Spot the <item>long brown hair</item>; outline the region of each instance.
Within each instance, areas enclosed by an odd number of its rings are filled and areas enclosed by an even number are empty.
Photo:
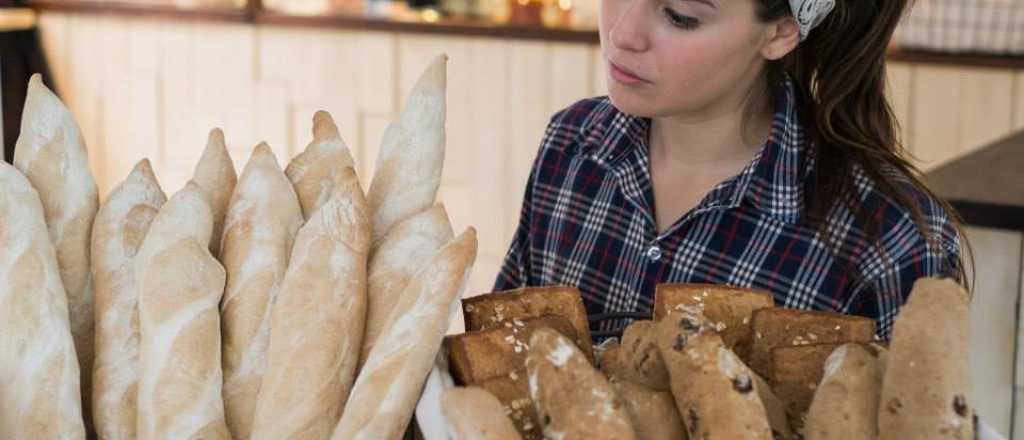
[[[807,207],[809,220],[825,232],[828,224],[824,220],[837,203],[846,203],[871,240],[879,240],[881,227],[860,205],[853,176],[855,168],[860,168],[880,192],[908,211],[929,246],[939,246],[927,230],[920,205],[900,185],[890,170],[895,170],[944,208],[956,227],[964,250],[961,255],[973,259],[960,219],[953,208],[929,189],[922,180],[920,170],[910,162],[900,136],[900,126],[886,97],[886,59],[889,42],[909,0],[837,0],[833,12],[783,59],[769,62],[766,67],[767,84],[776,86],[788,72],[802,98],[802,112],[808,137],[816,146],[816,167],[814,189],[808,192]],[[766,23],[792,15],[789,0],[757,0],[757,18]],[[969,288],[964,261],[962,257],[957,274],[960,283]]]

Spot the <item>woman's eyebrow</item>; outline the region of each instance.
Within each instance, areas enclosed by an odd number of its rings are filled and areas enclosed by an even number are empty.
[[[717,9],[717,7],[712,0],[690,0],[688,1],[693,1],[704,4],[712,8]]]

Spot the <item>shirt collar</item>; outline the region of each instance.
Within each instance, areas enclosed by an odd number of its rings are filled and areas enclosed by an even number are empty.
[[[806,135],[798,111],[799,98],[791,78],[787,75],[784,81],[775,91],[775,108],[771,132],[764,146],[740,173],[719,185],[710,192],[700,205],[730,208],[746,205],[786,223],[796,223],[802,218],[804,195],[804,179],[808,175],[813,162],[806,139]],[[584,148],[592,159],[615,172],[640,169],[649,181],[649,171],[646,167],[650,119],[632,116],[617,110],[608,102],[606,106],[599,108],[582,132]]]

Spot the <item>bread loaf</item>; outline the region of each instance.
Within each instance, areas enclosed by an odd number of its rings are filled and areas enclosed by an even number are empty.
[[[42,203],[27,179],[12,167],[0,161],[0,439],[60,439],[77,440],[85,438],[82,414],[78,365],[68,319],[68,308],[54,248],[47,231]]]
[[[874,339],[875,325],[874,321],[865,317],[845,315],[836,313],[778,308],[764,308],[755,311],[752,318],[754,337],[748,363],[751,369],[766,379],[772,380],[772,350],[777,347],[784,347],[814,344],[844,343],[855,342],[869,343]]]
[[[309,218],[318,207],[330,199],[338,173],[347,168],[354,168],[354,161],[347,146],[342,138],[336,125],[329,113],[325,111],[317,111],[313,118],[313,139],[304,151],[290,161],[286,168],[285,173],[294,186],[305,218]]]
[[[732,350],[743,359],[747,360],[752,341],[751,320],[754,310],[773,307],[774,303],[773,295],[769,291],[707,284],[661,284],[656,287],[654,312],[655,320],[659,320],[672,311],[680,311],[687,307],[696,307],[710,322],[714,323],[728,349]]]
[[[707,320],[698,314],[684,313],[667,315],[658,325],[658,349],[668,370],[671,382],[671,389],[690,439],[773,439],[765,408],[759,396],[753,374],[736,355],[726,348],[721,338]]]
[[[246,439],[250,437],[258,392],[265,373],[270,332],[271,307],[282,284],[295,235],[303,222],[302,212],[291,184],[281,169],[269,146],[262,142],[254,150],[235,188],[226,216],[220,257],[227,274],[225,294],[220,306],[222,319],[224,383],[224,399],[227,425],[234,439]]]
[[[409,282],[396,309],[410,311],[400,316],[392,313],[387,332],[383,334],[371,352],[356,381],[341,419],[331,438],[335,440],[366,439],[392,440],[400,438],[411,417],[425,379],[431,368],[455,310],[476,256],[477,244],[475,229],[469,228],[445,246]]]
[[[213,225],[209,247],[214,257],[219,257],[224,221],[228,207],[237,179],[233,163],[226,146],[223,132],[219,129],[213,129],[209,134],[207,144],[194,170],[193,181],[203,190],[211,209]]]
[[[771,428],[774,439],[794,439],[795,435],[790,424],[785,404],[776,395],[767,381],[755,373],[752,376],[755,382],[755,388],[763,405],[764,405],[769,424]]]
[[[523,320],[548,315],[556,315],[565,317],[572,323],[578,337],[574,342],[588,357],[594,363],[593,348],[586,311],[578,288],[566,286],[553,286],[551,287],[533,287],[494,293],[463,299],[462,304],[467,332],[501,327],[515,319]]]
[[[612,380],[611,384],[624,403],[635,431],[638,440],[687,440],[687,435],[674,400],[672,394],[666,391],[655,391],[628,381],[620,381]]]
[[[571,340],[576,340],[575,330],[565,318],[555,315],[547,315],[522,321],[517,319],[507,322],[508,326],[481,331],[460,334],[447,337],[453,376],[460,384],[474,385],[494,377],[503,376],[524,366],[529,350],[529,339],[535,331],[542,328],[554,329]]]
[[[772,350],[772,376],[771,383],[775,394],[784,406],[791,425],[797,432],[802,432],[804,424],[804,419],[823,376],[825,362],[835,349],[843,345],[828,343],[778,347]]]
[[[443,55],[434,59],[412,89],[399,116],[385,131],[376,162],[374,174],[367,196],[372,216],[374,247],[396,223],[433,205],[439,187],[445,155],[446,87],[446,72],[447,56]]]
[[[86,147],[78,126],[69,110],[42,82],[40,75],[36,74],[29,81],[19,137],[16,143],[13,163],[24,175],[36,190],[41,201],[50,239],[55,249],[60,276],[67,298],[71,328],[80,369],[85,373],[81,378],[83,406],[87,429],[91,424],[90,400],[91,376],[94,354],[94,300],[90,269],[90,240],[92,226],[99,203],[96,184],[90,170]]]
[[[439,204],[396,224],[381,241],[371,257],[369,265],[369,301],[366,328],[360,360],[365,361],[377,338],[384,332],[387,321],[398,302],[400,294],[416,271],[420,268],[447,243],[454,237],[444,206]],[[399,311],[400,315],[407,311]]]
[[[969,298],[962,288],[951,280],[921,279],[915,283],[908,300],[895,322],[884,375],[879,417],[879,440],[954,439],[974,439],[973,411],[967,400],[969,381],[968,373],[969,333]]]
[[[808,440],[842,440],[875,439],[878,434],[878,405],[881,391],[882,371],[880,362],[875,355],[863,346],[856,344],[846,344],[835,350],[826,361],[823,379],[815,394],[807,415],[804,430],[804,437]]]
[[[139,376],[139,327],[138,304],[139,292],[134,269],[134,260],[152,221],[166,200],[166,196],[159,186],[148,160],[144,159],[137,164],[125,180],[113,189],[97,213],[92,229],[91,261],[95,295],[96,335],[95,339],[96,357],[92,373],[93,381],[92,407],[95,426],[100,438],[106,440],[136,439],[136,400]]]
[[[481,388],[473,387],[463,388],[451,388],[442,396],[442,403],[445,416],[448,421],[452,440],[513,440],[521,438],[510,420],[505,414],[503,407],[496,397]]]
[[[354,170],[347,168],[341,172],[329,200],[318,208],[298,233],[287,270],[271,314],[270,338],[267,364],[256,407],[252,439],[324,439],[329,437],[340,416],[354,381],[366,309],[366,264],[369,247],[369,219],[364,197]]]
[[[137,424],[138,436],[141,440],[175,438],[230,439],[224,419],[222,384],[220,321],[218,305],[222,297],[225,281],[225,271],[209,251],[209,242],[213,228],[213,216],[202,189],[195,182],[190,182],[164,204],[152,222],[135,260],[136,279],[139,287],[140,371]]]
[[[527,366],[531,396],[540,419],[545,437],[578,440],[601,438],[629,440],[636,438],[625,404],[608,382],[592,365],[591,360],[577,348],[573,342],[552,329],[542,328],[535,331],[531,337]]]

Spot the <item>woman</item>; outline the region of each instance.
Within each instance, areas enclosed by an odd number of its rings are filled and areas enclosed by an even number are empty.
[[[917,177],[918,172],[902,155],[897,124],[884,95],[886,46],[906,4],[905,0],[603,0],[599,32],[609,77],[609,96],[579,102],[553,116],[527,184],[520,223],[494,290],[539,285],[578,285],[589,313],[651,311],[655,285],[667,282],[699,282],[768,289],[779,306],[857,314],[877,319],[877,337],[889,339],[894,318],[917,278],[930,276],[963,278],[959,228],[948,205],[936,198]],[[599,330],[619,329],[625,322],[604,322]]]

